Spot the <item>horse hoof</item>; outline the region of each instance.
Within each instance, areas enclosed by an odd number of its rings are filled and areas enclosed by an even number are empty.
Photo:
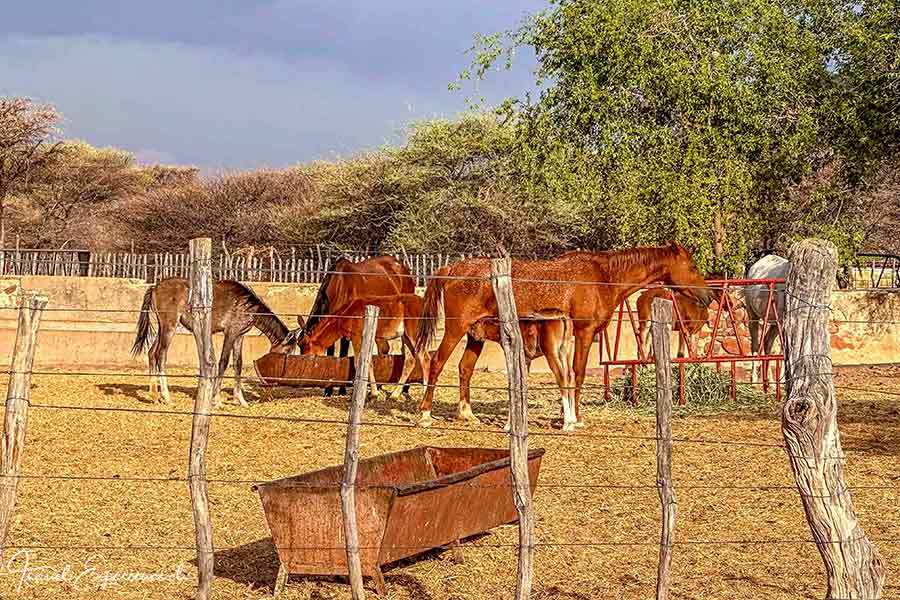
[[[580,420],[578,420],[574,425],[574,427],[578,428],[582,428],[586,427],[586,424],[584,420],[582,419]]]
[[[511,425],[509,421],[507,421],[504,426],[503,429],[503,431],[508,433],[509,432],[511,431]]]
[[[576,430],[576,424],[574,423],[563,423],[562,430],[562,431],[567,432],[572,432]]]
[[[421,416],[417,423],[418,426],[424,428],[430,428],[433,423],[430,412],[424,412]]]

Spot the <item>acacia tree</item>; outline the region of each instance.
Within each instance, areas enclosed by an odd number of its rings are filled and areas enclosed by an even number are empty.
[[[29,173],[52,159],[60,147],[60,143],[48,143],[57,133],[56,127],[60,117],[59,113],[50,105],[38,104],[27,98],[7,97],[0,97],[0,249],[5,248],[6,228],[6,211],[10,197],[13,193],[27,188]]]
[[[863,17],[870,9],[843,9],[843,3],[781,0],[609,0],[553,0],[547,11],[528,19],[508,35],[479,36],[474,67],[462,77],[483,77],[507,53],[519,46],[531,46],[537,54],[538,99],[509,102],[500,109],[519,122],[518,157],[549,194],[562,195],[602,216],[601,225],[614,231],[614,244],[656,243],[673,238],[692,247],[706,268],[737,270],[750,245],[762,237],[784,238],[798,221],[821,236],[846,236],[850,224],[829,210],[829,195],[818,194],[816,209],[793,215],[790,190],[837,162],[852,163],[855,157],[846,155],[832,112],[844,110],[845,131],[865,132],[884,127],[885,96],[879,96],[879,106],[858,119],[860,103],[845,89],[851,72],[861,81],[878,81],[879,64],[871,55],[888,42],[868,43],[877,34]],[[854,69],[864,59],[872,59],[870,68]],[[874,20],[885,30],[885,16]]]
[[[58,246],[84,236],[91,228],[91,223],[100,210],[118,200],[145,190],[153,181],[153,173],[135,165],[133,156],[129,152],[111,148],[97,148],[82,142],[69,142],[54,153],[53,157],[34,169],[28,191],[21,200],[22,226],[28,233],[29,242],[37,247]]]

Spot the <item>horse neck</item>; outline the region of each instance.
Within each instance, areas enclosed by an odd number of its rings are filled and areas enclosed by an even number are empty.
[[[281,344],[290,332],[286,325],[273,313],[261,313],[253,315],[253,325],[264,334],[273,346]]]
[[[649,284],[662,280],[669,272],[668,265],[661,263],[651,266],[640,264],[636,264],[616,274],[609,279],[612,283],[617,284],[614,289],[616,306],[636,292]]]
[[[323,349],[333,344],[340,336],[339,317],[330,316],[326,316],[321,318],[311,329],[306,335],[310,345],[315,344]]]

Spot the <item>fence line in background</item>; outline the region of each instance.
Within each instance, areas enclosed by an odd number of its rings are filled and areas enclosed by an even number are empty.
[[[110,277],[132,278],[154,283],[167,277],[189,277],[189,257],[187,253],[96,252],[84,250],[19,249],[18,242],[14,248],[0,249],[0,276],[28,276],[32,275]],[[279,250],[272,248],[257,253],[220,251],[213,254],[212,270],[215,278],[246,281],[296,283],[319,283],[330,268],[341,256],[357,262],[381,253],[359,250],[343,252],[318,245],[292,247]],[[900,255],[860,253],[847,263],[837,277],[841,287],[849,289],[900,289]],[[390,250],[383,252],[395,257],[410,268],[418,286],[424,286],[427,279],[439,268],[455,261],[478,255],[473,253],[413,252]]]
[[[80,277],[109,277],[139,279],[149,283],[155,283],[168,277],[190,277],[190,257],[188,253],[93,252],[81,250],[14,249],[0,250],[0,276],[35,276],[39,275]],[[212,255],[211,265],[214,278],[244,281],[296,283],[320,283],[331,267],[343,256],[356,263],[370,257],[370,253],[357,251],[345,253],[321,247],[294,249],[251,254],[236,254],[221,252]],[[409,267],[418,286],[424,286],[427,279],[439,268],[457,260],[472,257],[472,253],[411,253],[386,251]]]

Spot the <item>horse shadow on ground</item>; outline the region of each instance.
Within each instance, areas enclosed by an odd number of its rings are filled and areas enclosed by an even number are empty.
[[[214,573],[215,577],[223,577],[254,590],[266,590],[273,593],[279,566],[279,560],[273,542],[269,537],[244,545],[216,551]],[[433,596],[416,577],[398,570],[420,561],[438,559],[450,549],[444,548],[436,548],[420,554],[382,567],[387,585],[399,587],[407,591],[409,597],[424,600],[431,600]],[[347,577],[337,576],[292,575],[287,584],[301,580],[329,584],[347,585]],[[325,598],[320,590],[313,590],[310,598]],[[552,596],[555,597],[568,597],[574,600],[582,600],[583,596]],[[481,534],[468,539],[479,539],[490,534]],[[371,587],[371,580],[365,579],[366,586]],[[196,558],[191,563],[197,565]]]
[[[365,409],[368,414],[374,413],[380,417],[398,419],[415,425],[420,415],[420,403],[424,392],[420,386],[412,386],[411,397],[394,400],[382,393],[376,398],[366,398]],[[508,414],[508,396],[506,390],[473,390],[472,409],[482,426],[495,426],[501,428],[505,425]],[[466,423],[457,419],[458,403],[456,398],[449,402],[444,398],[435,400],[432,410],[432,417],[442,426],[465,426]],[[345,410],[349,407],[350,395],[341,396],[336,394],[331,396],[322,396],[320,391],[317,400],[327,407]],[[531,399],[528,405],[533,408],[541,408],[545,403]],[[477,428],[477,423],[471,424]]]
[[[151,401],[147,385],[121,383],[110,383],[98,384],[95,386],[107,396],[124,396],[146,404],[155,404]],[[197,388],[177,385],[169,385],[170,393],[182,393],[190,396],[194,395]]]

